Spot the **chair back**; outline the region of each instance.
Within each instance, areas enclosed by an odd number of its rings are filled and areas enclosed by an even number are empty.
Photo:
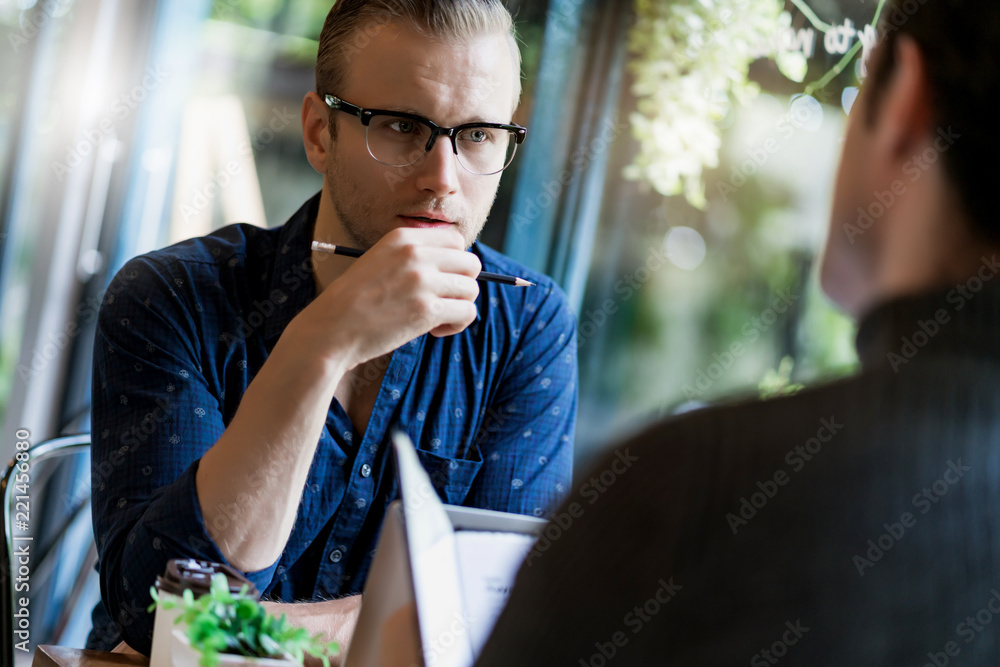
[[[15,666],[15,656],[28,659],[37,645],[59,638],[70,622],[97,559],[90,522],[90,433],[52,439],[16,452],[0,481],[0,494],[3,500],[4,543],[0,551],[0,664]],[[85,479],[86,486],[81,490],[81,479]]]

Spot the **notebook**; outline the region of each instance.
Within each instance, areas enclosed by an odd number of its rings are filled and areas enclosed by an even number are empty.
[[[391,615],[415,602],[421,655],[427,667],[471,667],[481,649],[507,599],[517,571],[546,522],[542,519],[486,510],[445,505],[440,500],[407,435],[397,432],[393,437],[402,498],[389,506],[366,585],[355,633],[343,663],[345,667],[375,667],[379,664],[383,627]]]

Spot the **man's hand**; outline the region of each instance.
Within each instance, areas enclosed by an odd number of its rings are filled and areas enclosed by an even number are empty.
[[[335,359],[348,369],[390,352],[411,340],[427,333],[440,337],[460,333],[476,319],[475,301],[479,294],[477,277],[482,268],[479,258],[465,250],[464,238],[455,230],[399,228],[387,234],[319,295],[289,326],[288,332],[303,344],[316,351],[320,358]]]

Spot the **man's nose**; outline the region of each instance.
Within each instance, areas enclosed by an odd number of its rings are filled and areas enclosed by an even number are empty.
[[[442,196],[457,193],[459,185],[458,178],[462,167],[458,164],[457,157],[451,139],[446,136],[438,136],[435,141],[430,151],[426,152],[416,165],[416,185],[421,190],[431,192],[436,196]]]

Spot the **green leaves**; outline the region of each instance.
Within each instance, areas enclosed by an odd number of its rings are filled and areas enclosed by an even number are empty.
[[[159,607],[164,609],[181,608],[181,612],[175,623],[187,625],[187,633],[191,646],[201,653],[200,667],[217,667],[220,653],[234,654],[250,657],[283,659],[289,656],[301,663],[306,653],[320,659],[325,667],[329,667],[329,656],[337,655],[339,648],[335,642],[325,642],[319,634],[311,636],[305,629],[289,625],[285,615],[276,618],[268,613],[260,603],[248,595],[246,586],[235,595],[231,592],[225,574],[215,574],[211,579],[210,592],[196,599],[190,590],[185,590],[180,604],[172,599],[161,600],[155,588],[151,587],[151,595],[154,601],[149,610]]]

